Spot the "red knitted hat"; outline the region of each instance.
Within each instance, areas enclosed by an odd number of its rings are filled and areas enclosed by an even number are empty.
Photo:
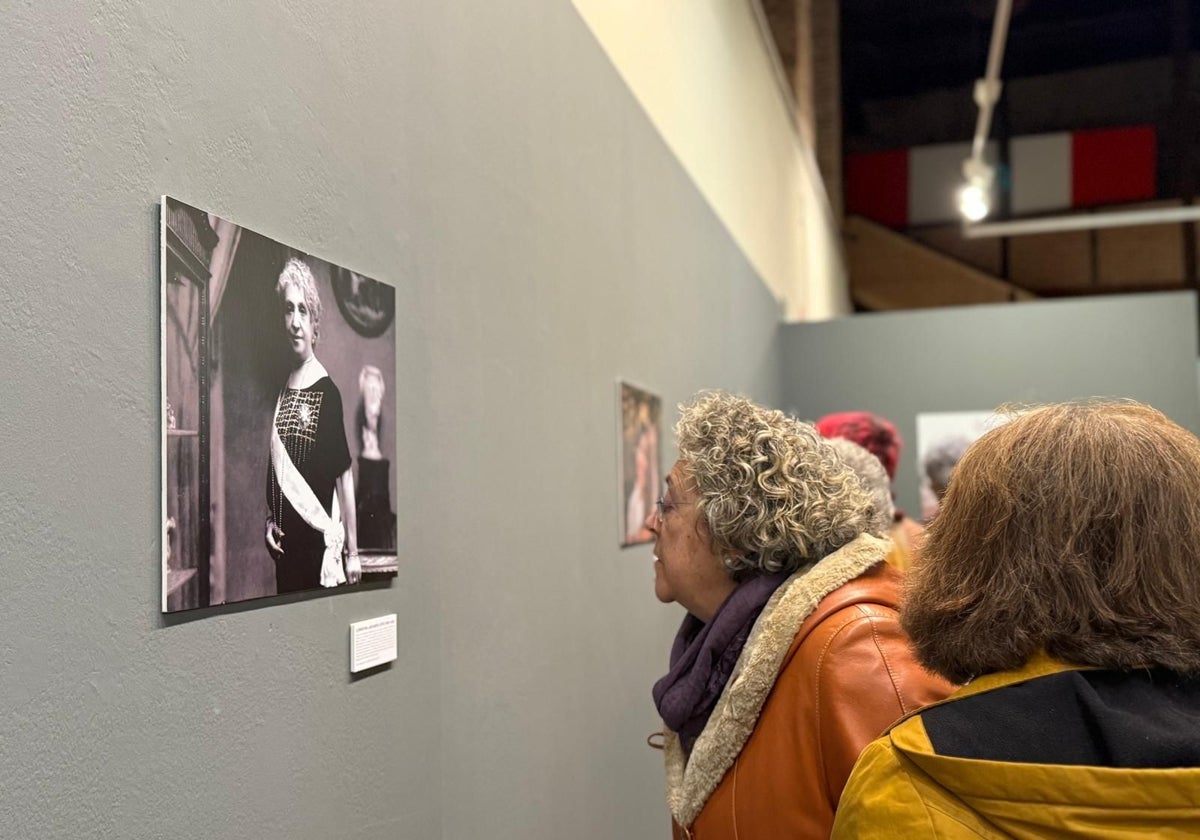
[[[885,418],[863,411],[852,411],[827,415],[816,422],[815,427],[826,438],[845,438],[865,448],[880,460],[890,479],[894,479],[895,472],[903,442],[894,424]]]

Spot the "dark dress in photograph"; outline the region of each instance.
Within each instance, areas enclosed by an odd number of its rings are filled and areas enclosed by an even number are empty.
[[[275,424],[283,444],[293,462],[327,512],[331,514],[336,480],[349,468],[351,461],[344,428],[342,398],[331,378],[325,376],[306,389],[284,388]],[[282,531],[282,555],[275,559],[277,592],[281,593],[319,588],[321,568],[325,549],[324,534],[312,528],[294,509],[282,492],[272,468],[268,464],[267,501],[274,521]]]

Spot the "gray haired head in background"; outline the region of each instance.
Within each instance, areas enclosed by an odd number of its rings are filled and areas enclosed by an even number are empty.
[[[954,467],[973,442],[962,436],[953,436],[936,441],[923,457],[923,468],[929,480],[930,486],[936,496],[940,500],[948,487]]]
[[[866,449],[851,441],[844,438],[831,438],[826,441],[858,477],[863,487],[872,499],[874,511],[869,521],[867,530],[877,536],[886,536],[892,527],[894,516],[894,504],[892,500],[890,481],[884,467],[878,458]]]

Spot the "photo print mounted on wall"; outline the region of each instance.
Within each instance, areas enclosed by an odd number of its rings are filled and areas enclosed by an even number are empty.
[[[1009,416],[991,411],[973,411],[969,412],[951,412],[919,413],[916,418],[919,488],[922,520],[927,523],[935,516],[955,465],[972,443],[987,432],[1009,421]]]
[[[659,450],[661,410],[661,398],[641,388],[625,382],[618,382],[619,440],[619,453],[620,543],[623,547],[652,542],[655,537],[644,524],[662,489]]]
[[[287,592],[328,589],[394,576],[397,572],[395,435],[396,348],[394,288],[166,196],[161,207],[162,611],[172,612],[267,597]]]

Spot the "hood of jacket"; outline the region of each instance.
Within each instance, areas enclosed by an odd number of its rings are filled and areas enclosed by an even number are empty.
[[[1200,832],[1200,768],[1130,768],[1020,763],[937,755],[918,712],[895,725],[888,736],[901,764],[906,768],[908,781],[919,789],[921,798],[933,810],[943,813],[955,822],[1019,838],[1039,838],[1049,836],[1131,837],[1154,836],[1185,836]],[[943,703],[1074,668],[1042,655],[1018,671],[989,675],[961,689]]]
[[[664,741],[668,806],[678,825],[691,825],[748,740],[802,624],[815,612],[822,600],[884,559],[891,547],[890,541],[865,533],[808,568],[796,573],[780,586],[756,621],[732,674],[708,722],[694,744],[690,757],[685,754],[676,734],[667,730]],[[847,606],[863,595],[847,587],[846,596],[821,605],[822,612]]]

